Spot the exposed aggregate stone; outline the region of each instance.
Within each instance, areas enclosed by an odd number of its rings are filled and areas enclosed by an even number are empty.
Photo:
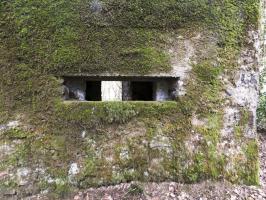
[[[260,153],[260,180],[261,186],[255,186],[233,185],[230,183],[225,181],[217,182],[208,181],[196,184],[183,184],[171,182],[157,183],[141,183],[139,182],[125,183],[113,186],[96,188],[92,188],[79,192],[70,198],[66,199],[73,200],[266,200],[266,132],[259,135]],[[47,200],[50,198],[40,195],[24,199],[27,200]]]
[[[79,193],[72,198],[75,200],[116,200],[120,199],[145,200],[243,200],[266,200],[266,133],[262,133],[259,135],[260,141],[260,165],[261,169],[260,174],[260,181],[261,185],[256,187],[256,186],[233,185],[227,182],[211,182],[209,181],[191,185],[187,184],[171,183],[129,183],[95,189],[92,188],[85,191]],[[137,185],[142,191],[136,194],[132,190],[132,184],[133,186]]]

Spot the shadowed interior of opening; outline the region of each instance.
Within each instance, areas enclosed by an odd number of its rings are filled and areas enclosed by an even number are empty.
[[[86,84],[86,100],[89,101],[101,101],[101,81],[87,81]]]
[[[140,101],[153,101],[153,82],[146,82],[141,81],[137,82],[131,82],[132,96],[132,100],[135,101],[139,100]]]
[[[105,76],[101,77],[64,77],[63,88],[63,92],[62,96],[64,100],[68,100],[87,101],[169,101],[176,100],[178,96],[178,78],[170,77],[108,77]]]

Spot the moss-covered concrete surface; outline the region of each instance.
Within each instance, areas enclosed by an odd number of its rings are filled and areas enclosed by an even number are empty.
[[[252,74],[258,71],[255,43],[259,24],[259,0],[202,0],[194,1],[172,0],[134,0],[130,1],[96,0],[76,1],[56,0],[11,0],[0,2],[0,125],[0,150],[3,154],[0,165],[1,177],[0,189],[2,194],[11,193],[13,188],[21,196],[48,190],[53,197],[63,196],[74,190],[87,187],[113,184],[135,180],[142,181],[172,181],[192,183],[208,179],[226,179],[232,182],[253,185],[258,185],[258,149],[256,135],[254,131],[254,113],[249,101],[241,102],[235,92],[237,88],[249,88],[256,93],[254,78]],[[174,102],[100,102],[96,103],[82,102],[62,102],[61,97],[62,92],[60,75],[77,74],[102,74],[100,73],[130,75],[173,74],[182,78],[185,94]],[[233,118],[227,110],[235,112]],[[72,166],[78,166],[77,170],[70,170]],[[242,78],[236,77],[240,70]],[[237,80],[242,81],[239,86]],[[229,86],[234,89],[228,90]]]

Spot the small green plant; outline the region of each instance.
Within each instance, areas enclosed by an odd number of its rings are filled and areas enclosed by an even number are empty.
[[[257,30],[258,22],[259,0],[225,0],[217,1],[199,0],[195,1],[173,0],[116,0],[102,0],[102,8],[97,12],[90,12],[90,0],[81,1],[51,0],[11,0],[1,2],[0,11],[0,58],[1,71],[0,76],[0,122],[4,121],[21,113],[26,116],[33,129],[41,133],[36,137],[28,137],[27,133],[20,130],[10,130],[5,138],[26,140],[8,163],[16,165],[39,163],[43,161],[45,168],[62,168],[67,170],[70,162],[80,157],[85,169],[80,178],[84,183],[84,187],[92,185],[98,186],[114,183],[112,167],[122,176],[119,180],[128,181],[143,180],[143,174],[150,166],[153,159],[163,158],[165,174],[160,178],[181,181],[194,182],[211,177],[216,178],[223,174],[224,158],[217,155],[217,148],[220,141],[219,135],[223,119],[219,119],[225,104],[221,97],[224,92],[220,75],[227,75],[238,70],[238,60],[241,48],[252,48],[245,38],[248,32]],[[189,79],[185,84],[187,94],[179,98],[177,102],[153,103],[134,102],[69,103],[71,104],[57,103],[60,98],[60,84],[56,77],[69,74],[93,74],[97,75],[102,73],[128,75],[148,75],[170,72],[172,63],[171,47],[176,47],[175,54],[180,54],[190,48],[181,46],[183,41],[190,41],[195,54],[189,63],[194,63]],[[248,162],[242,165],[246,167],[242,172],[242,176],[237,181],[245,180],[248,184],[256,183],[258,155],[255,144],[241,151],[247,152]],[[148,142],[158,133],[170,139],[169,153],[161,154],[163,150],[150,152]],[[129,150],[130,159],[123,164],[112,158],[115,143],[125,142]],[[193,155],[189,155],[184,143],[197,131],[204,139],[199,144]],[[198,131],[190,124],[193,113],[209,120],[208,127]],[[83,130],[88,131],[87,137],[91,137],[95,142],[92,157],[85,151],[87,144],[81,136]],[[264,97],[259,110],[259,119],[266,117],[266,101]],[[67,185],[60,184],[53,189],[59,193],[65,194]],[[129,190],[134,193],[141,193],[141,188],[134,187]],[[192,161],[190,170],[184,169],[189,159]],[[248,123],[246,114],[244,116],[241,126]],[[215,53],[212,57],[205,49],[212,49]],[[244,146],[248,143],[244,141],[239,145]],[[60,177],[57,171],[54,176]],[[154,128],[153,134],[148,132]],[[236,163],[235,171],[240,163]],[[128,144],[129,139],[134,142]],[[110,158],[107,163],[106,158]]]
[[[136,183],[132,183],[129,188],[128,190],[128,194],[134,196],[135,196],[143,194],[144,191],[142,186],[141,185]]]
[[[9,130],[4,133],[4,137],[10,139],[26,139],[32,136],[32,134],[28,132],[24,131],[20,129],[14,128],[13,128]]]

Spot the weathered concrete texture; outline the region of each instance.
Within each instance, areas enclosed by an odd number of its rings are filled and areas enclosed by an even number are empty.
[[[86,81],[82,79],[72,78],[67,78],[65,81],[63,91],[63,98],[66,100],[73,99],[77,100],[84,101],[86,96]]]
[[[226,86],[226,91],[225,95],[227,99],[227,103],[228,107],[225,108],[224,124],[224,128],[222,132],[224,136],[232,136],[234,127],[236,126],[240,119],[240,110],[245,109],[249,116],[244,133],[245,136],[251,138],[256,138],[256,112],[258,103],[259,95],[259,57],[259,41],[260,43],[258,32],[251,31],[253,32],[249,32],[249,43],[253,46],[249,49],[243,50],[240,57],[238,61],[239,66],[239,70],[234,74],[233,79],[229,77],[224,77],[223,81]]]
[[[97,189],[89,189],[74,196],[73,199],[82,199],[86,198],[93,199],[100,199],[104,198],[115,199],[125,198],[130,199],[157,200],[162,199],[185,200],[203,199],[208,200],[214,199],[221,200],[240,200],[244,199],[257,200],[261,200],[266,199],[266,187],[265,189],[266,183],[265,171],[266,169],[266,136],[263,132],[260,136],[260,156],[261,160],[260,164],[261,170],[261,186],[257,187],[253,187],[233,185],[227,182],[205,182],[198,184],[189,185],[173,183],[162,183],[158,184],[154,183],[145,183],[147,184],[139,183],[123,184],[115,186],[104,187]],[[133,196],[130,192],[135,188],[136,192],[136,185],[140,188],[139,193],[135,193]]]
[[[180,184],[172,182],[173,183],[130,183],[113,186],[97,188],[92,188],[78,193],[69,199],[79,200],[88,199],[100,200],[105,199],[112,200],[119,199],[140,200],[138,199],[147,200],[159,200],[163,199],[172,200],[196,200],[194,199],[210,200],[214,199],[221,200],[262,200],[266,199],[266,180],[265,176],[266,164],[266,135],[261,133],[260,138],[261,178],[261,186],[256,187],[252,186],[248,187],[248,186],[233,185],[227,182],[212,182],[208,181],[197,184]],[[36,199],[37,197],[31,198]]]
[[[123,101],[128,101],[132,100],[132,93],[131,88],[130,90],[131,85],[129,81],[123,81],[122,84],[123,91],[122,93],[122,97]]]
[[[172,183],[153,184],[148,181],[163,181],[198,182],[211,178],[215,180],[227,179],[233,182],[252,184],[258,184],[256,129],[256,110],[258,94],[258,33],[250,30],[248,38],[236,36],[246,34],[246,30],[255,28],[257,19],[254,5],[251,0],[235,6],[233,1],[188,1],[179,1],[180,5],[170,1],[165,5],[159,1],[106,1],[106,4],[96,0],[73,5],[66,1],[61,2],[59,7],[54,1],[20,3],[16,1],[4,1],[4,28],[12,34],[10,39],[8,33],[3,34],[4,55],[8,52],[13,55],[7,55],[5,73],[13,82],[25,89],[24,97],[18,90],[13,90],[10,81],[4,81],[3,100],[7,97],[6,92],[13,91],[15,99],[7,98],[8,106],[18,108],[13,112],[25,112],[36,126],[30,131],[33,135],[24,139],[15,137],[21,133],[13,123],[0,126],[0,132],[5,130],[7,143],[0,146],[4,159],[0,166],[0,198],[20,198],[42,193],[64,196],[68,190],[128,182],[136,180],[148,183],[125,184],[89,190],[75,196],[75,199],[89,198],[118,199],[196,199],[202,196],[209,198],[221,197],[224,183],[213,184],[207,182],[203,193],[194,191],[206,184],[187,185]],[[60,86],[51,74],[53,72],[77,73],[84,78],[88,72],[96,76],[104,72],[111,76],[164,76],[179,78],[178,83],[168,84],[159,82],[154,90],[155,99],[159,101],[179,96],[176,102],[153,103],[133,102],[84,103],[58,102],[59,95],[54,91]],[[71,78],[65,82],[64,99],[86,100],[86,80]],[[130,92],[122,96],[122,82],[106,82],[102,84],[103,100],[130,99]],[[31,79],[36,74],[42,74],[45,70],[52,79],[42,86],[32,87],[35,82],[39,83],[38,79]],[[171,26],[160,26],[160,18],[151,11],[158,9],[159,16],[165,17],[169,13],[171,18],[178,21]],[[107,24],[115,26],[100,28],[88,25],[102,19],[101,15],[108,20],[114,16],[114,20]],[[128,23],[128,19],[137,26],[123,27],[123,19]],[[144,25],[151,17],[156,24]],[[45,23],[36,16],[38,12],[45,18]],[[186,6],[192,13],[180,13]],[[194,18],[191,24],[182,23],[191,19],[187,16]],[[44,97],[48,100],[47,104],[39,103]],[[131,18],[123,18],[123,14],[132,14]],[[53,98],[50,97],[49,90],[54,90]],[[236,197],[225,194],[224,199]],[[43,63],[50,67],[43,70]],[[262,193],[258,198],[264,198],[266,194]],[[208,26],[217,22],[217,27]],[[47,33],[52,34],[48,37],[42,37]],[[243,48],[239,57],[237,51]],[[122,18],[122,23],[115,24]],[[108,4],[110,9],[103,7]],[[99,81],[96,86],[98,92]],[[15,148],[17,152],[13,155]]]
[[[187,170],[194,167],[194,155],[203,156],[202,146],[207,147],[211,146],[214,154],[217,153],[217,157],[226,158],[225,170],[230,173],[237,173],[236,164],[239,158],[245,161],[246,157],[241,146],[237,140],[233,139],[234,135],[235,127],[242,119],[241,108],[244,108],[248,114],[248,122],[244,122],[246,126],[244,132],[244,138],[256,138],[255,125],[255,119],[256,101],[258,90],[258,77],[254,68],[256,64],[256,52],[253,48],[244,51],[243,58],[239,62],[239,70],[236,77],[232,80],[228,77],[223,77],[224,84],[228,87],[227,91],[224,95],[227,100],[224,111],[224,122],[221,137],[217,145],[212,144],[215,143],[206,139],[206,145],[204,139],[205,135],[197,132],[197,128],[201,128],[204,130],[212,129],[210,122],[214,119],[201,119],[196,116],[192,119],[193,131],[183,134],[183,129],[190,125],[186,120],[179,126],[174,127],[172,121],[169,122],[166,116],[151,122],[145,119],[146,123],[150,123],[152,127],[146,127],[145,122],[141,121],[137,122],[133,120],[128,123],[105,127],[104,134],[105,138],[100,143],[91,137],[92,133],[87,134],[82,131],[81,135],[83,142],[87,148],[86,152],[89,156],[77,154],[69,165],[67,172],[68,178],[65,180],[58,177],[51,177],[48,172],[42,179],[49,185],[54,184],[62,187],[71,182],[75,187],[76,179],[80,172],[91,173],[88,179],[92,184],[105,184],[109,181],[115,181],[119,182],[124,181],[126,176],[133,179],[141,178],[145,180],[165,178],[174,179],[173,176],[177,175],[176,171],[170,171],[174,168],[167,168],[172,162],[175,155],[179,155],[181,162],[176,162],[182,170]],[[189,82],[189,72],[192,68],[193,62],[197,63],[198,56],[214,56],[217,52],[212,48],[215,42],[215,38],[202,36],[201,34],[196,34],[191,40],[179,38],[173,53],[177,56],[175,62],[179,62],[178,53],[188,57],[181,62],[181,65],[173,65],[173,70],[177,70],[175,75],[180,75],[181,82],[178,86],[180,90],[178,95],[184,95],[186,86],[181,84]],[[102,89],[108,94],[104,99],[122,98],[121,82],[112,82],[116,89],[112,91],[109,90],[110,82],[105,82]],[[16,183],[24,185],[31,181],[26,178],[30,174],[36,174],[34,169],[30,170],[23,168],[13,173],[17,175],[14,179]],[[70,89],[77,99],[84,100],[84,82],[73,80],[74,86]],[[157,100],[165,99],[169,98],[169,90],[173,90],[169,85],[160,83],[156,91]],[[110,110],[116,114],[115,110],[120,109],[118,114],[125,112],[119,107],[115,107]],[[79,183],[81,187],[85,187],[87,183],[82,179]],[[205,43],[209,48],[205,51],[201,50]],[[182,43],[185,47],[184,53],[181,51]],[[81,94],[73,92],[73,90],[82,91]],[[182,137],[179,141],[179,135],[173,136],[173,134],[178,134]],[[117,116],[115,115],[110,119],[115,120]],[[252,43],[257,42],[255,37]],[[179,116],[176,116],[177,121],[179,122]],[[132,166],[137,163],[137,168]],[[129,110],[129,116],[131,116],[131,110]],[[220,130],[217,130],[218,138]],[[96,112],[93,107],[92,113]],[[97,162],[102,163],[96,166]],[[127,167],[127,163],[132,164]],[[214,163],[216,168],[218,163]],[[14,176],[10,176],[12,181]],[[177,45],[181,42],[180,47]],[[184,153],[185,158],[182,157]],[[30,180],[37,180],[33,178]]]
[[[160,101],[164,100],[169,99],[169,94],[168,90],[169,92],[168,84],[166,82],[160,81],[161,82],[157,82],[155,87],[156,89],[156,98],[154,98],[158,101]]]
[[[172,69],[171,73],[172,75],[180,78],[178,85],[178,96],[182,96],[186,94],[186,87],[185,83],[189,80],[190,75],[193,65],[197,64],[200,60],[208,57],[210,59],[217,57],[217,48],[216,44],[217,40],[214,36],[207,32],[190,32],[189,36],[181,33],[174,38],[170,38],[171,45],[169,48],[169,52],[171,56],[171,63]]]
[[[173,100],[177,98],[178,94],[178,80],[176,81],[159,81],[155,83],[154,88],[155,92],[155,96],[154,100],[158,101]]]

